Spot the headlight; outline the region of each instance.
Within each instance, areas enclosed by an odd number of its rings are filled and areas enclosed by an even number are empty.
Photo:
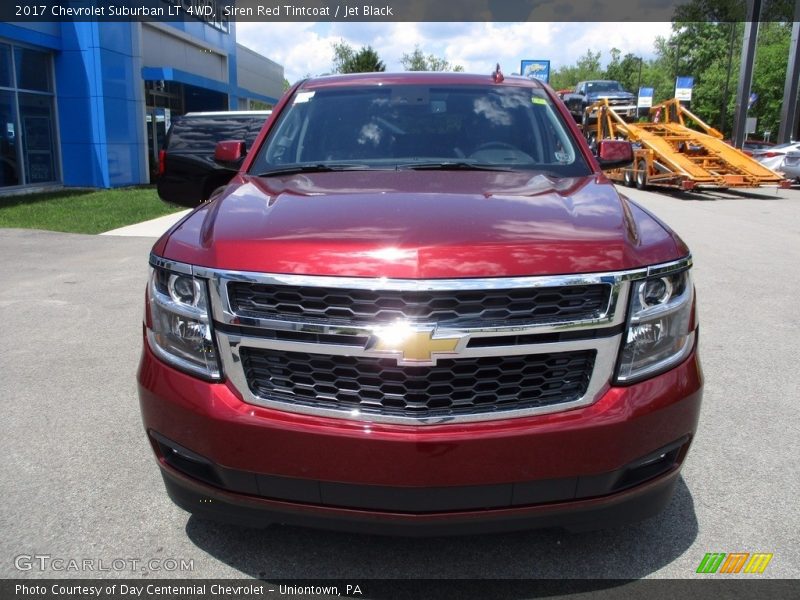
[[[691,352],[694,344],[695,332],[691,329],[694,292],[689,270],[681,272],[633,282],[628,326],[620,358],[616,381],[620,383],[629,383],[659,374],[679,363]]]
[[[208,300],[207,285],[205,281],[186,274],[172,272],[162,268],[151,268],[148,291],[150,320],[151,327],[147,331],[147,338],[154,353],[166,362],[180,369],[211,379],[219,379],[221,375],[217,354],[214,344],[208,312]]]

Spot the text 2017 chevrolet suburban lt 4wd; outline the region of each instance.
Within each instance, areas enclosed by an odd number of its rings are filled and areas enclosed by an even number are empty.
[[[559,525],[575,530],[604,527],[654,514],[669,501],[697,425],[702,388],[690,251],[666,225],[616,191],[600,169],[632,159],[628,142],[602,141],[594,158],[563,104],[539,81],[441,72],[318,77],[298,83],[284,96],[226,191],[188,215],[154,244],[146,300],[143,352],[138,377],[144,425],[172,500],[192,513],[257,525],[271,522],[405,534],[443,534]],[[239,140],[219,143],[217,160],[235,162],[245,150]]]

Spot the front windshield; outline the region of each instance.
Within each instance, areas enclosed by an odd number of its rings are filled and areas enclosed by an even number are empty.
[[[554,106],[542,90],[527,87],[458,85],[444,86],[414,85],[375,85],[331,88],[297,92],[274,126],[250,169],[251,174],[262,175],[307,166],[311,168],[332,167],[390,169],[458,166],[464,168],[485,168],[539,170],[558,176],[581,176],[591,173]]]
[[[618,82],[612,81],[599,81],[597,82],[591,82],[587,84],[588,91],[595,93],[600,92],[614,92],[623,91]]]

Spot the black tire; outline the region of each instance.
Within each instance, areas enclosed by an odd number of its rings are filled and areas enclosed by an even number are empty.
[[[626,187],[634,187],[635,183],[634,173],[633,172],[632,167],[626,167],[623,172],[623,182]]]
[[[581,116],[579,111],[579,107],[576,107],[572,101],[565,101],[568,110],[573,118],[577,124],[581,124]]]
[[[589,146],[592,152],[595,156],[597,152],[597,145],[596,132],[591,131],[589,132],[585,132],[586,139]]]
[[[646,189],[648,187],[647,178],[647,166],[645,160],[640,160],[637,165],[636,180],[636,188],[642,190]]]
[[[587,111],[584,109],[582,116],[581,124],[582,124],[584,131],[585,135],[586,134],[591,126],[591,120]]]

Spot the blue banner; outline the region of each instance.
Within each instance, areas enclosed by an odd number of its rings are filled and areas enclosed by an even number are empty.
[[[685,77],[676,77],[675,98],[681,101],[691,101],[692,97],[692,90],[694,81],[694,77],[685,76]]]
[[[650,87],[639,87],[637,107],[642,108],[647,108],[652,107],[653,100],[654,94],[654,88]]]
[[[550,68],[550,60],[522,60],[521,63],[520,74],[525,77],[541,80],[546,83],[549,83]]]

